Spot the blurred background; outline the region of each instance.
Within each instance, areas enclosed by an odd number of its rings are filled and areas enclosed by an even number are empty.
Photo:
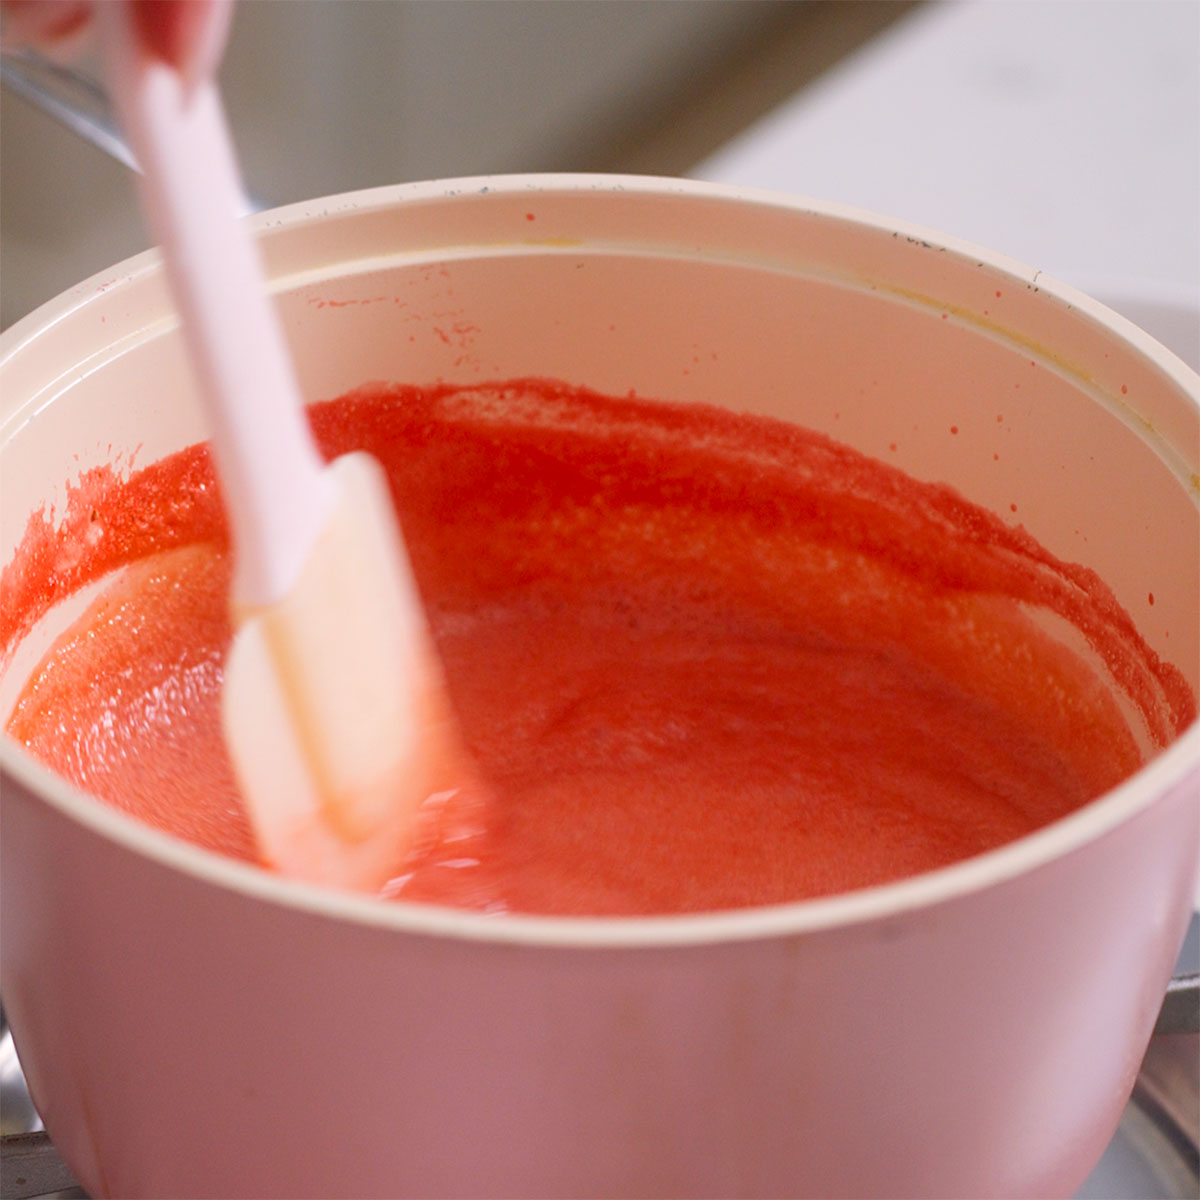
[[[834,200],[901,218],[1005,252],[1086,290],[1144,325],[1193,363],[1200,363],[1200,0],[240,0],[221,78],[251,193],[267,206],[399,181],[501,172],[596,171],[683,175]],[[5,88],[0,90],[0,324],[10,324],[48,298],[146,245],[127,172]]]
[[[402,181],[498,172],[598,171],[681,175],[758,118],[917,7],[903,0],[240,0],[221,77],[250,192],[268,205]],[[70,285],[145,246],[124,170],[5,88],[0,95],[0,323],[6,325]]]

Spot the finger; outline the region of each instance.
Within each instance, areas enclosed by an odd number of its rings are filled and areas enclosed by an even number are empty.
[[[161,59],[177,70],[187,86],[214,73],[223,52],[228,35],[232,12],[232,0],[140,0],[131,6],[142,46],[149,54]]]
[[[0,26],[0,42],[5,50],[33,47],[43,51],[60,47],[83,32],[90,20],[91,6],[89,0],[6,0],[0,7],[3,22]]]

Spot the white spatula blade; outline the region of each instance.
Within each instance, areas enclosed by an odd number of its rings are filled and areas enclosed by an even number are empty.
[[[240,625],[225,668],[222,714],[226,739],[264,857],[288,875],[373,891],[398,872],[417,835],[419,807],[432,795],[442,796],[462,782],[452,720],[446,710],[440,668],[430,645],[419,598],[399,547],[399,534],[381,467],[365,453],[342,457],[329,468],[336,493],[327,524],[290,593],[262,612],[248,614]]]

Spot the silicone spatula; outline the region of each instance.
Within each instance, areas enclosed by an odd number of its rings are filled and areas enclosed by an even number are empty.
[[[394,875],[416,836],[419,810],[430,796],[446,797],[467,777],[440,671],[380,467],[367,454],[350,454],[326,466],[313,441],[281,329],[264,287],[255,243],[236,215],[243,201],[240,180],[211,68],[187,79],[155,54],[139,30],[133,0],[108,0],[96,6],[102,44],[117,107],[142,170],[142,197],[151,232],[160,244],[211,429],[212,444],[231,526],[235,562],[231,600],[236,634],[225,667],[222,716],[228,748],[265,860],[286,874],[354,889],[375,890]]]

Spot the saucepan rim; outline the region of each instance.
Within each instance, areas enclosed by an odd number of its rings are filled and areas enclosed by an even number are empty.
[[[14,783],[92,833],[173,870],[252,899],[318,917],[405,933],[483,942],[583,949],[677,946],[800,935],[895,917],[992,887],[1058,859],[1117,829],[1179,786],[1200,786],[1200,720],[1128,779],[1076,811],[1014,841],[958,863],[896,881],[826,897],[751,908],[668,916],[606,917],[486,915],[438,906],[393,902],[291,880],[190,844],[114,809],[50,771],[6,735],[0,734],[0,781]],[[899,234],[950,251],[1026,284],[1035,278],[1040,292],[1081,312],[1154,363],[1200,409],[1200,376],[1137,326],[1068,285],[1005,256],[920,226],[844,205],[761,190],[683,180],[602,175],[513,175],[476,177],[394,185],[293,204],[250,217],[259,233],[318,222],[337,211],[378,209],[470,192],[503,195],[533,192],[605,190],[687,196],[785,208]],[[87,280],[34,311],[0,335],[0,369],[42,331],[102,293]],[[160,269],[157,252],[151,249],[93,278],[117,287]]]

